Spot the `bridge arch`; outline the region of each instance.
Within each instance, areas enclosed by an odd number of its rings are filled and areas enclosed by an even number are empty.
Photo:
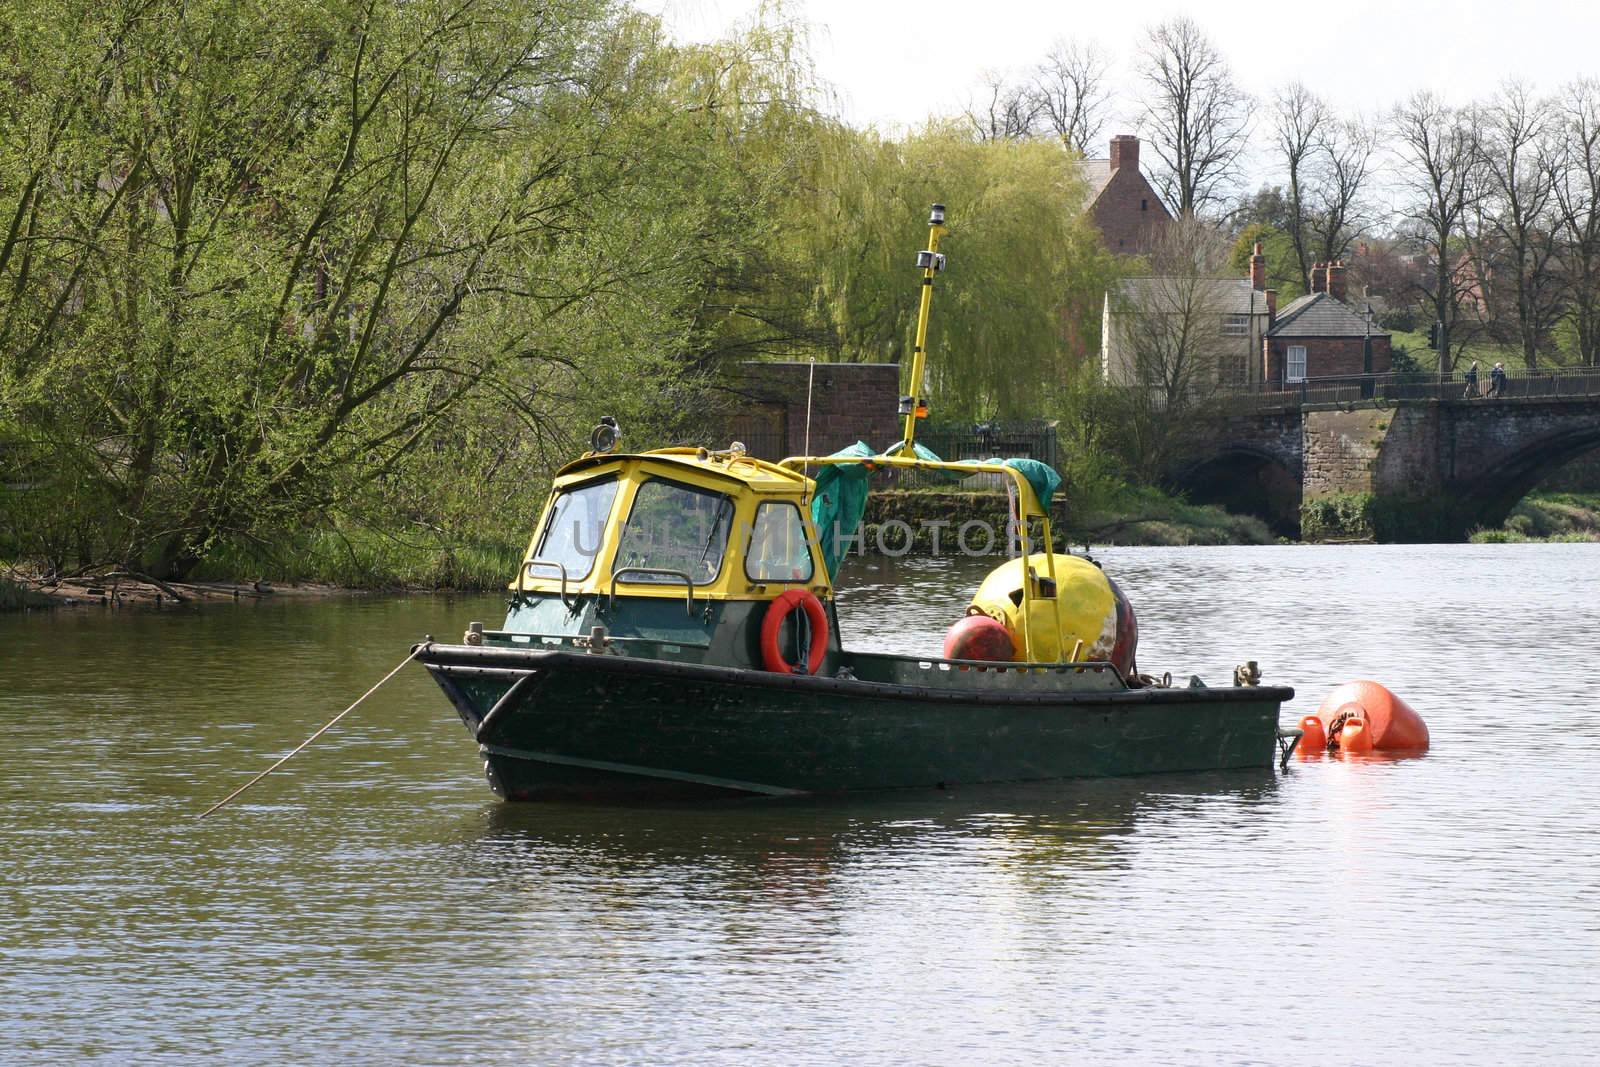
[[[1505,523],[1515,505],[1548,476],[1577,457],[1600,448],[1600,419],[1585,425],[1571,427],[1539,438],[1502,457],[1473,477],[1457,479],[1463,519],[1468,527],[1497,527]]]
[[[1231,442],[1176,470],[1170,479],[1171,487],[1183,491],[1193,502],[1220,506],[1229,512],[1253,515],[1263,521],[1277,536],[1297,538],[1300,533],[1301,475],[1282,455],[1269,448],[1247,442]]]

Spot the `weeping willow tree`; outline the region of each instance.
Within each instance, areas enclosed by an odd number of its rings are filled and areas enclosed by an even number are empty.
[[[9,225],[0,253],[0,485],[6,486],[0,542],[49,562],[116,560],[180,578],[228,540],[266,544],[307,526],[349,519],[435,528],[524,522],[537,482],[605,410],[646,438],[693,417],[699,380],[719,358],[803,333],[804,324],[762,304],[782,266],[773,203],[793,181],[811,111],[792,27],[761,24],[723,45],[679,49],[664,41],[657,22],[607,0],[399,0],[322,4],[139,0],[57,6],[24,0],[0,10],[0,210]]]
[[[860,134],[833,142],[819,181],[817,215],[807,252],[815,272],[814,298],[819,313],[835,330],[837,359],[909,362],[918,304],[913,254],[925,243],[928,205],[946,203],[950,230],[941,245],[950,265],[938,278],[929,341],[929,377],[925,391],[934,401],[936,417],[959,419],[1040,414],[1047,410],[1047,396],[1063,386],[1085,354],[1097,350],[1101,301],[1116,266],[1079,207],[1085,197],[1072,154],[1052,141],[974,141],[956,125],[934,125],[899,142]]]

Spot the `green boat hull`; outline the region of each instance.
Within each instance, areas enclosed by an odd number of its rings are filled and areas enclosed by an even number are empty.
[[[746,793],[779,795],[1271,766],[1277,753],[1279,707],[1293,692],[1282,687],[1159,689],[1127,689],[1113,673],[1057,668],[994,674],[942,661],[920,663],[923,684],[780,675],[754,670],[571,652],[433,645],[420,654],[480,744],[491,786],[512,800],[570,796],[609,798],[670,794]]]

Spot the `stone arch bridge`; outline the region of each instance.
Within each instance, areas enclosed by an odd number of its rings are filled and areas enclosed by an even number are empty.
[[[1587,451],[1600,449],[1600,395],[1472,399],[1357,400],[1341,404],[1288,403],[1246,411],[1236,408],[1210,425],[1201,443],[1168,473],[1172,482],[1196,499],[1263,516],[1280,535],[1298,534],[1303,505],[1342,494],[1364,499],[1385,540],[1459,539],[1474,527],[1501,525],[1517,502],[1548,475]]]

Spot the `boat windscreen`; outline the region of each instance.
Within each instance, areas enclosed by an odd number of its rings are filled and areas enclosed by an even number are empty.
[[[587,577],[603,542],[604,531],[619,484],[615,476],[559,492],[550,508],[549,517],[535,553],[536,560],[561,564],[569,580],[577,581]],[[551,576],[535,567],[532,573],[542,577]]]
[[[683,572],[697,585],[712,582],[722,570],[734,509],[733,499],[725,494],[653,477],[638,487],[627,523],[620,538],[613,572],[625,568],[645,568]],[[668,575],[624,575],[624,581],[643,583],[669,583],[678,580]]]

